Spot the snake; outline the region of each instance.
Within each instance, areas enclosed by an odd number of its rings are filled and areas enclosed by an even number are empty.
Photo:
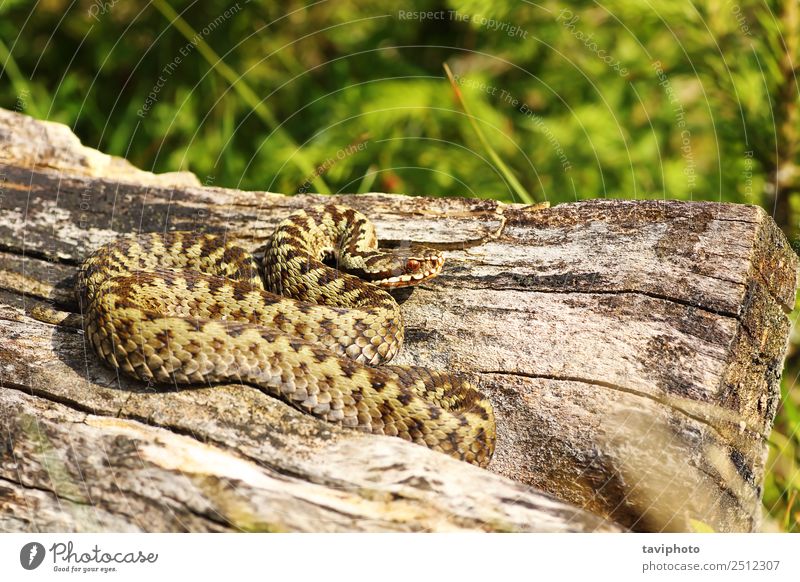
[[[261,249],[251,252],[224,233],[179,231],[119,235],[90,254],[79,266],[75,288],[83,319],[85,336],[100,360],[127,375],[152,384],[183,385],[234,382],[251,385],[305,413],[334,424],[375,434],[399,437],[481,467],[489,465],[497,436],[492,403],[462,374],[416,366],[387,365],[403,344],[404,328],[400,307],[389,290],[421,284],[440,274],[444,263],[443,252],[417,244],[405,244],[393,249],[380,248],[374,224],[358,210],[339,204],[321,204],[299,209],[280,221]]]

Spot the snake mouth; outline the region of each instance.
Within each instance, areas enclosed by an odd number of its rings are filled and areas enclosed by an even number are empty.
[[[385,288],[398,288],[416,285],[438,275],[442,269],[444,261],[443,257],[437,257],[432,263],[430,267],[422,271],[411,273],[405,273],[381,279],[371,280],[370,283]]]

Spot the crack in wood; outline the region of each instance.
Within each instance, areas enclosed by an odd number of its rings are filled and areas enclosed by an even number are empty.
[[[705,418],[689,411],[682,407],[677,399],[668,397],[664,398],[633,388],[610,382],[594,379],[575,376],[513,371],[487,370],[480,370],[475,373],[486,375],[514,376],[531,379],[540,379],[558,382],[573,382],[587,384],[610,389],[616,391],[648,399],[668,410],[676,410],[691,419],[706,426],[722,439],[723,435],[718,427]],[[765,441],[758,431],[747,425],[745,429],[753,440]]]

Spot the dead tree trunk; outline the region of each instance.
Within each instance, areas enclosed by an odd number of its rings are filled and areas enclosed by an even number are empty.
[[[618,527],[649,531],[691,529],[693,519],[720,531],[749,531],[758,528],[767,439],[780,397],[779,382],[794,303],[797,259],[773,221],[758,207],[727,204],[647,201],[590,201],[543,209],[483,200],[411,198],[380,194],[335,197],[372,217],[384,242],[425,241],[447,251],[444,274],[412,292],[402,305],[407,327],[406,344],[397,362],[467,371],[494,402],[498,418],[498,450],[487,472],[402,441],[340,429],[302,414],[248,386],[231,385],[184,389],[150,389],[99,364],[75,326],[45,324],[31,317],[31,310],[48,302],[60,311],[75,312],[71,286],[76,265],[92,250],[123,232],[173,229],[222,230],[255,250],[282,217],[323,197],[204,188],[189,174],[152,175],[82,146],[66,128],[0,110],[0,412],[4,444],[0,452],[0,530],[457,530],[614,531]]]

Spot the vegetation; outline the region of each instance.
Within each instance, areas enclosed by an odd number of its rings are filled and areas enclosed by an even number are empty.
[[[115,0],[5,0],[0,6],[0,106],[69,124],[85,143],[155,171],[191,170],[208,184],[291,193],[388,191],[419,195],[488,197],[506,201],[548,200],[554,203],[600,197],[710,200],[764,205],[792,241],[800,241],[798,149],[798,2],[783,0],[667,0],[657,3],[616,0],[574,2],[491,0],[352,1],[276,2],[235,0],[123,2]],[[784,398],[774,433],[764,502],[773,524],[790,531],[800,531],[800,397],[794,388],[800,365],[794,346],[784,379]]]

